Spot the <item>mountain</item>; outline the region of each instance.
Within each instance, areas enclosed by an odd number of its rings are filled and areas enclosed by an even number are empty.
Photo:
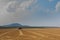
[[[1,26],[0,25],[0,29],[5,28],[30,28],[30,26],[24,25],[22,25],[18,23],[11,23],[13,24],[9,24]]]
[[[18,23],[13,23],[11,24],[5,25],[3,26],[10,27],[17,27],[24,26]]]

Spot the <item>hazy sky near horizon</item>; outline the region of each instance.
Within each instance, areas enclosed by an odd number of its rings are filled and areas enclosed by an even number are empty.
[[[11,23],[20,23],[26,25],[40,26],[60,26],[60,0],[0,0],[0,25],[3,25]]]

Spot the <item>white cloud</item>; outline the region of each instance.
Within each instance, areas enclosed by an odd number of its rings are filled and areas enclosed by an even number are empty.
[[[60,3],[59,1],[56,5],[56,11],[59,12],[60,12]]]
[[[31,14],[29,10],[27,8],[31,6],[33,4],[35,4],[36,0],[0,0],[0,24],[4,24],[12,22],[18,22],[18,19],[20,23],[21,22],[23,18],[27,15]]]
[[[31,6],[31,4],[35,1],[33,0],[29,0],[31,1],[26,1],[21,3],[20,7],[24,10],[26,9],[24,8],[29,8],[27,7]]]

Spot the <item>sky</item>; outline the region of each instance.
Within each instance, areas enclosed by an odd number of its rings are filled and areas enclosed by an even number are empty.
[[[14,23],[19,23],[24,25],[37,26],[60,26],[60,0],[0,0],[0,25],[2,25]]]

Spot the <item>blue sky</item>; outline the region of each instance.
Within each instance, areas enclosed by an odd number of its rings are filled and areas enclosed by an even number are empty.
[[[4,0],[6,1],[2,0],[0,2],[0,7],[1,5],[0,10],[0,14],[1,12],[0,16],[0,20],[1,18],[0,23],[2,25],[12,23],[17,23],[15,22],[20,23],[24,25],[38,26],[60,26],[60,0]]]
[[[29,20],[31,22],[31,26],[32,25],[36,25],[39,26],[37,25],[44,26],[60,26],[59,23],[60,25],[60,21],[58,20],[60,20],[59,16],[60,18],[60,14],[53,11],[57,10],[56,9],[56,7],[55,9],[56,5],[59,1],[60,0],[56,0],[49,2],[51,1],[45,0],[38,0],[37,4],[35,5],[39,5],[39,6],[35,12],[29,17],[28,18],[27,17],[28,21],[25,21],[28,23]],[[30,23],[28,24],[29,26]],[[52,14],[52,12],[53,12],[53,13]]]

